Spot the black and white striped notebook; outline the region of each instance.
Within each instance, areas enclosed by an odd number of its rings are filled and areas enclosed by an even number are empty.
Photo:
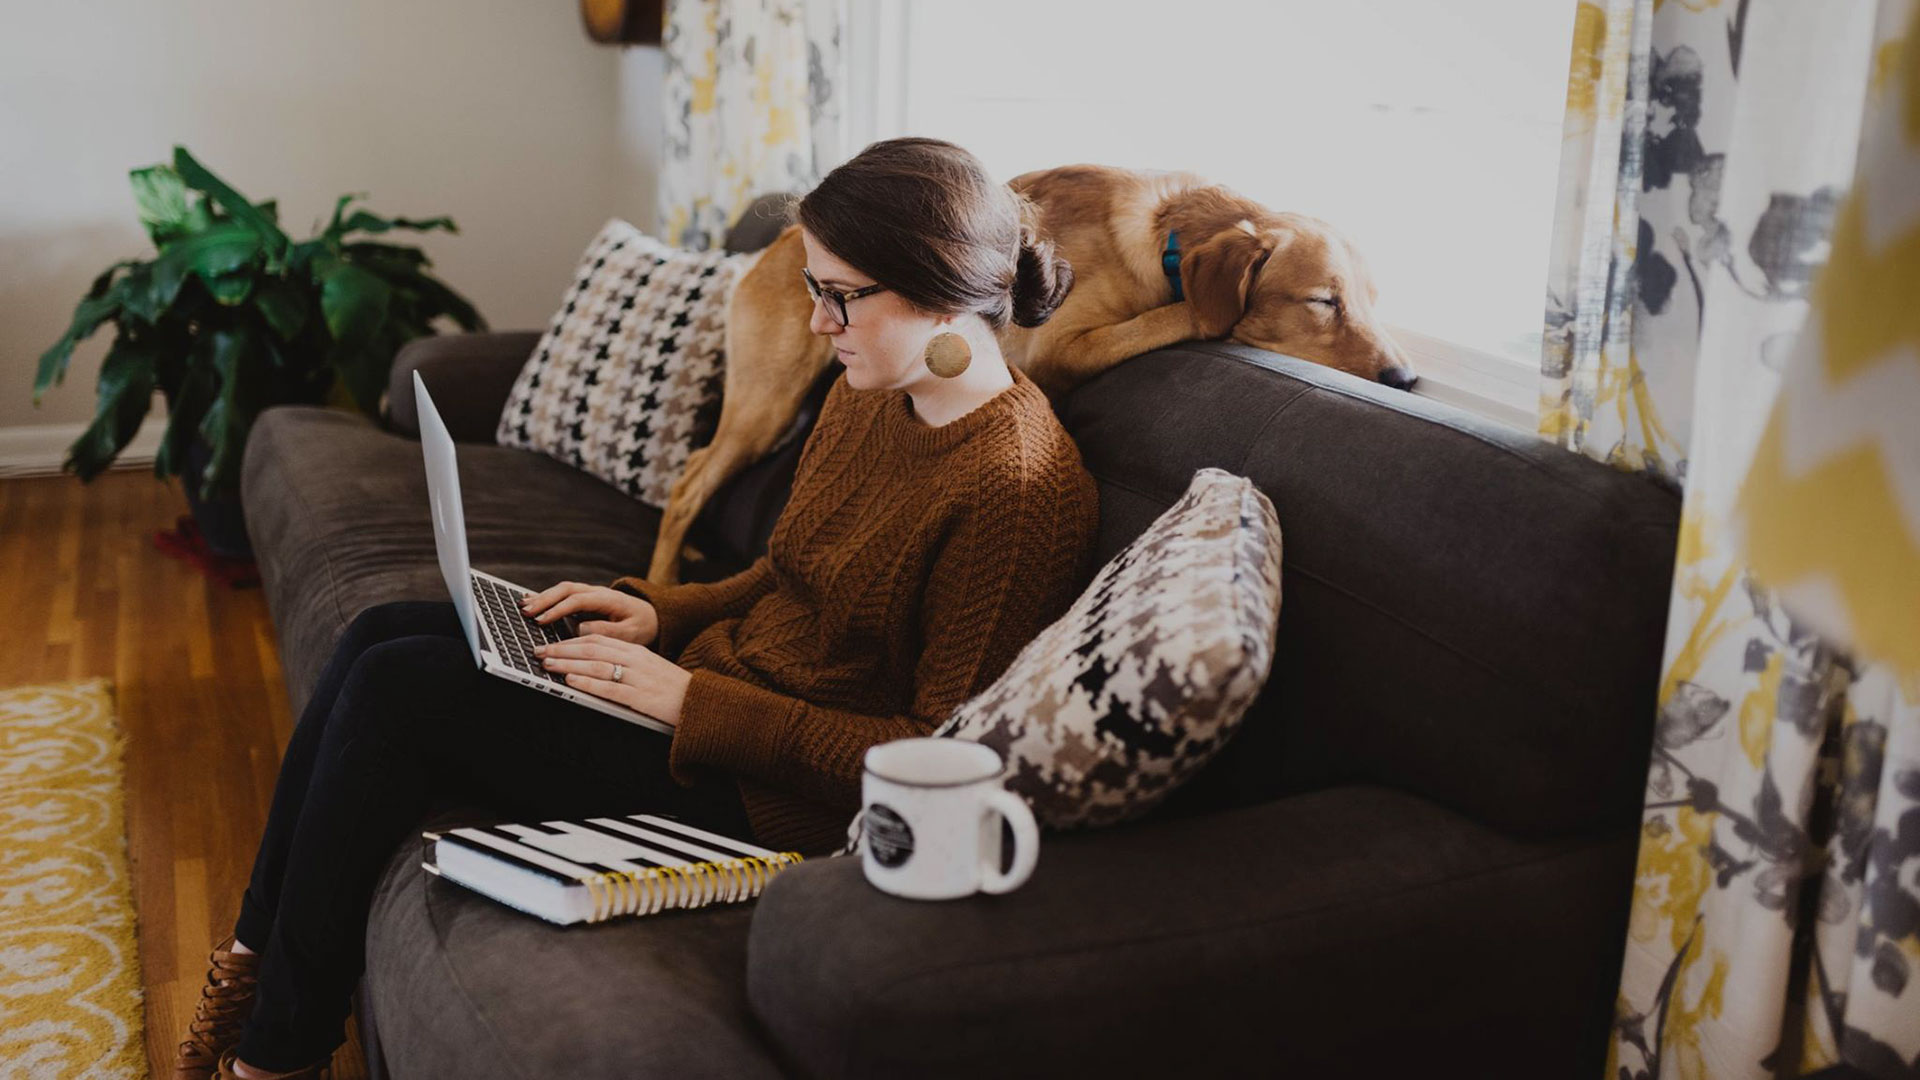
[[[753,899],[778,872],[803,860],[796,852],[779,853],[661,816],[643,814],[569,821],[466,827],[422,834],[433,844],[423,869],[525,912],[561,925]]]

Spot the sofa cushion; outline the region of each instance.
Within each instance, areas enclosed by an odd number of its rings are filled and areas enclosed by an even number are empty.
[[[358,413],[294,405],[263,411],[248,440],[242,479],[248,522],[275,622],[291,707],[297,715],[340,633],[360,610],[390,600],[448,598],[437,564],[419,443],[381,430]],[[472,565],[532,588],[567,579],[601,583],[645,569],[660,515],[611,487],[566,465],[530,452],[482,444],[463,444],[457,449]]]
[[[728,299],[753,255],[679,250],[618,219],[608,222],[585,250],[573,283],[514,384],[499,419],[498,443],[537,451],[592,474],[652,506],[663,508],[692,450],[711,441],[720,411]]]
[[[1212,466],[1251,478],[1272,501],[1286,529],[1285,596],[1272,676],[1228,750],[1170,800],[1166,812],[1241,805],[1346,782],[1372,782],[1416,792],[1521,836],[1638,823],[1659,676],[1680,499],[1670,490],[1449,406],[1245,345],[1194,341],[1133,358],[1079,387],[1063,402],[1063,419],[1101,489],[1100,557],[1110,557],[1180,496],[1196,469]]]
[[[493,1078],[566,1077],[587,1080],[705,1077],[753,1078],[783,1076],[747,1007],[745,989],[746,946],[752,906],[723,906],[558,929],[420,871],[420,844],[403,844],[381,881],[372,903],[365,981],[367,1004],[376,1018],[387,1074],[412,1080],[489,1080]]]
[[[1372,787],[1341,787],[1218,814],[1048,836],[1031,880],[1013,893],[931,903],[889,896],[868,884],[858,859],[813,859],[781,874],[757,903],[748,950],[748,988],[752,1009],[806,1075],[835,1078],[1333,1076],[1600,1077],[1619,970],[1636,852],[1631,828],[1604,840],[1515,841],[1413,795]]]
[[[977,741],[998,751],[1009,769],[1005,786],[1027,799],[1041,823],[1056,828],[1111,824],[1144,814],[1190,776],[1227,742],[1267,677],[1280,604],[1281,534],[1272,506],[1248,480],[1209,468],[1196,474],[1185,495],[1104,567],[1066,613],[1027,645],[995,683],[962,705],[935,734]]]

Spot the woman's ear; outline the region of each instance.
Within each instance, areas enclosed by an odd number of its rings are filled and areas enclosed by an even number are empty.
[[[1273,236],[1256,231],[1250,220],[1242,219],[1233,226],[1196,244],[1185,253],[1181,265],[1181,278],[1186,299],[1193,309],[1197,331],[1203,339],[1225,338],[1244,315],[1249,291],[1256,270],[1273,252],[1277,242]]]

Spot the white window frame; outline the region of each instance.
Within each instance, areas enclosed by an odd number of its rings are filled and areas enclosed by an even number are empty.
[[[849,155],[870,143],[906,133],[906,65],[913,6],[912,0],[848,0],[845,51],[849,71],[843,116]],[[1391,325],[1387,329],[1412,358],[1419,377],[1413,393],[1444,402],[1521,431],[1537,432],[1538,367],[1410,329]]]

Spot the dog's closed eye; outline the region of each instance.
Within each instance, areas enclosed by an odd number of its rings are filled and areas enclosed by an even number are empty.
[[[1310,305],[1319,306],[1330,312],[1338,312],[1341,307],[1341,300],[1336,296],[1311,296],[1304,298],[1303,302]]]

